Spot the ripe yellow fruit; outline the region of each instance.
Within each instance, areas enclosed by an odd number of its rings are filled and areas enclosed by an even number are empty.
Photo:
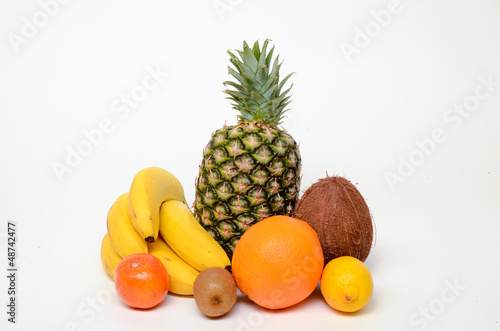
[[[320,288],[324,298],[331,307],[342,312],[354,312],[359,310],[365,306],[370,301],[373,291],[373,282],[371,274],[365,264],[355,257],[347,256],[343,256],[331,260],[325,267],[322,275]]]

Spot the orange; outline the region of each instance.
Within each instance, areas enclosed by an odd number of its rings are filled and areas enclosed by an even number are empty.
[[[306,299],[316,288],[320,279],[324,264],[324,257],[320,242],[314,229],[304,221],[285,216],[272,216],[253,225],[242,235],[235,248],[232,259],[232,272],[238,287],[242,293],[248,295],[249,299],[262,307],[270,309],[279,309],[289,307]]]
[[[122,260],[118,265],[115,272],[115,284],[117,293],[127,305],[134,308],[147,309],[154,307],[163,301],[168,293],[169,285],[169,280],[167,270],[161,261],[156,257],[150,254],[144,253],[137,253],[129,255]]]

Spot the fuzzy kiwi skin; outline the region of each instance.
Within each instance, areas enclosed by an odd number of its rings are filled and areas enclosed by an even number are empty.
[[[211,267],[200,272],[193,285],[193,292],[195,301],[198,308],[205,316],[213,318],[222,316],[228,313],[233,307],[237,298],[237,287],[233,276],[228,270],[218,267]]]
[[[368,256],[372,246],[374,233],[372,216],[364,199],[360,193],[350,181],[343,177],[327,176],[326,178],[320,179],[307,189],[296,205],[293,216],[306,222],[314,228],[317,233],[324,252],[325,265],[332,259],[342,256],[353,256],[364,262]]]

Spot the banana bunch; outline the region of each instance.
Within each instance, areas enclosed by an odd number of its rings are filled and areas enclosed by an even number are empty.
[[[206,230],[202,226],[195,218],[193,214],[186,204],[176,200],[169,200],[162,204],[160,210],[160,231],[161,235],[169,246],[184,260],[196,269],[201,271],[213,266],[224,268],[230,265],[230,261],[224,250]]]
[[[182,295],[193,295],[193,283],[200,271],[213,266],[225,267],[230,265],[229,258],[223,249],[198,222],[186,204],[183,187],[177,178],[167,171],[158,167],[151,167],[140,170],[133,179],[129,192],[121,194],[110,208],[107,217],[107,232],[102,240],[101,249],[101,261],[106,272],[114,279],[115,270],[122,258],[134,253],[147,253],[152,254],[159,258],[166,267],[170,280],[170,292]]]
[[[106,233],[102,241],[101,248],[101,260],[105,270],[112,279],[114,279],[115,271],[118,265],[122,258],[116,251],[113,246],[110,238],[109,233]]]

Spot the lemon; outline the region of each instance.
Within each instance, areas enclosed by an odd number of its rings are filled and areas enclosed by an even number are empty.
[[[358,259],[350,256],[343,256],[331,260],[325,267],[322,275],[320,287],[323,296],[328,304],[335,309],[344,312],[354,312],[359,310],[365,306],[370,301],[373,291],[373,282],[370,271],[364,263]]]

